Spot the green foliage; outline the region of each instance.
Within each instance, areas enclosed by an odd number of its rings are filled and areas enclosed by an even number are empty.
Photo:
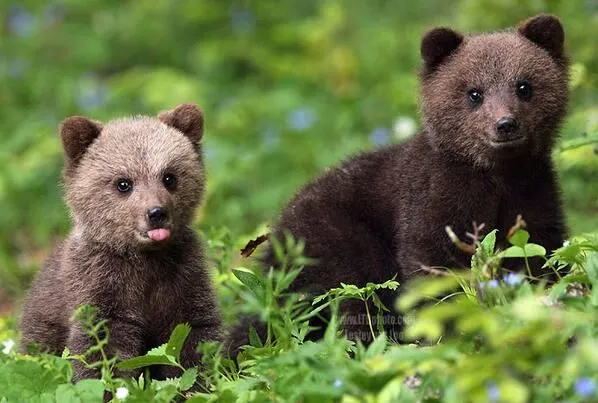
[[[173,331],[167,344],[150,350],[146,355],[129,359],[126,360],[118,364],[118,368],[123,370],[134,369],[155,365],[168,365],[175,366],[182,368],[178,362],[183,345],[191,330],[191,327],[187,324],[179,324]]]
[[[360,287],[342,285],[323,294],[310,304],[303,296],[288,292],[288,287],[306,262],[301,256],[303,245],[288,236],[275,247],[286,266],[281,270],[252,270],[240,267],[233,270],[237,282],[230,286],[238,293],[235,314],[256,314],[268,325],[269,335],[265,341],[254,337],[235,363],[222,355],[222,346],[214,341],[197,346],[203,358],[201,367],[182,368],[177,358],[189,333],[189,325],[182,324],[175,328],[168,342],[143,356],[117,362],[101,355],[98,363],[87,363],[88,355],[72,356],[66,351],[61,358],[44,354],[33,356],[0,352],[0,398],[9,401],[100,401],[104,391],[111,392],[115,402],[122,396],[128,402],[156,401],[167,402],[180,397],[195,402],[238,401],[314,401],[497,402],[589,401],[598,398],[595,375],[598,370],[598,237],[591,235],[573,237],[546,258],[545,270],[571,269],[552,287],[546,290],[542,284],[529,282],[522,274],[503,274],[500,262],[506,258],[504,252],[495,248],[496,231],[491,231],[477,243],[470,271],[448,271],[442,276],[430,276],[402,291],[396,306],[409,312],[405,337],[418,340],[417,344],[398,345],[381,332],[368,347],[347,339],[340,330],[339,304],[343,301],[354,299],[371,302],[376,311],[368,313],[370,320],[387,308],[378,302],[376,292],[382,289],[401,290],[395,280]],[[120,369],[144,368],[156,364],[171,365],[185,370],[179,378],[155,381],[145,374],[136,379],[119,379],[108,373],[115,366]],[[94,308],[82,307],[74,314],[97,344],[89,351],[102,352],[108,337],[104,321],[97,320]],[[307,321],[325,307],[333,312],[323,338],[320,342],[305,341],[310,329]],[[75,359],[95,368],[102,368],[102,380],[82,381],[73,385],[71,363]],[[214,252],[225,259],[238,247],[230,238],[220,237],[220,249]],[[510,238],[512,245],[527,251],[529,235],[520,228]],[[196,381],[200,381],[200,390],[192,389]]]
[[[153,380],[145,373],[136,379],[119,379],[113,369],[142,368],[158,363],[180,368],[179,351],[189,332],[185,324],[177,327],[168,343],[125,362],[104,353],[110,334],[92,307],[82,307],[75,316],[96,344],[80,357],[65,351],[62,357],[16,354],[14,344],[18,337],[15,316],[0,317],[0,402],[99,402],[109,392],[114,401],[134,402],[188,400],[196,402],[236,401],[451,402],[596,401],[598,364],[598,238],[594,235],[576,235],[554,252],[529,242],[529,235],[522,228],[510,238],[511,247],[497,251],[495,230],[476,243],[470,269],[427,278],[404,290],[392,279],[382,284],[345,285],[322,294],[313,305],[306,295],[287,292],[305,262],[302,243],[286,237],[273,243],[284,268],[278,271],[247,266],[237,253],[247,241],[265,232],[284,202],[307,180],[351,153],[406,139],[417,129],[417,72],[420,34],[435,24],[476,31],[503,28],[542,10],[558,14],[565,24],[571,59],[571,108],[555,153],[572,234],[598,231],[598,160],[595,148],[598,134],[598,58],[594,38],[598,37],[598,8],[593,0],[566,0],[421,0],[406,7],[405,2],[342,0],[273,2],[205,0],[156,0],[151,2],[58,0],[7,1],[1,7],[3,34],[0,38],[0,222],[0,310],[5,304],[5,295],[20,297],[57,239],[70,227],[59,184],[62,159],[56,125],[67,115],[82,114],[102,120],[138,113],[152,114],[186,101],[199,103],[206,113],[205,155],[208,174],[206,202],[195,221],[204,231],[225,322],[231,325],[239,315],[255,315],[268,326],[267,338],[261,341],[254,331],[237,364],[223,357],[220,343],[201,343],[202,365],[170,380]],[[385,309],[375,293],[382,288],[402,291],[397,305],[404,310],[418,308],[406,317],[406,335],[419,338],[414,345],[398,345],[381,333],[368,348],[346,339],[340,331],[339,303],[358,298],[368,307],[369,323]],[[505,258],[544,258],[546,270],[572,270],[547,291],[521,274],[503,274],[500,267]],[[305,341],[312,330],[307,321],[325,308],[333,312],[322,342]],[[73,361],[101,370],[102,379],[73,382]]]
[[[363,301],[368,321],[369,328],[373,339],[376,339],[376,333],[373,328],[371,315],[369,305],[371,301],[376,309],[377,307],[376,321],[379,332],[383,332],[383,311],[390,311],[382,302],[376,293],[377,290],[384,289],[396,290],[399,285],[393,278],[381,284],[367,283],[365,287],[360,288],[354,285],[341,284],[341,288],[334,288],[315,298],[312,304],[316,305],[323,301],[327,300],[327,302],[318,306],[318,308],[312,311],[309,316],[319,312],[330,305],[341,300],[352,299]]]
[[[503,28],[542,10],[559,14],[565,24],[572,63],[572,104],[556,158],[561,176],[569,221],[574,233],[597,230],[598,159],[593,149],[598,131],[598,59],[593,38],[598,37],[597,8],[590,0],[457,1],[421,0],[407,6],[402,2],[345,0],[301,1],[156,0],[149,3],[130,1],[37,0],[7,1],[1,7],[4,36],[0,37],[0,206],[0,288],[15,297],[24,291],[50,249],[70,226],[59,186],[62,155],[56,126],[66,116],[80,114],[103,120],[139,113],[151,114],[189,100],[202,106],[206,116],[205,152],[208,177],[206,203],[196,219],[201,228],[228,227],[234,239],[249,237],[258,226],[271,222],[280,208],[305,181],[351,153],[406,139],[417,129],[419,42],[424,31],[437,23],[475,31]]]

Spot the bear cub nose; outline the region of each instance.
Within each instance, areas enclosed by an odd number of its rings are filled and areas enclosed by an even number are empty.
[[[510,117],[503,117],[498,120],[496,127],[497,133],[503,138],[508,139],[514,137],[513,134],[517,131],[518,125],[517,121]]]
[[[166,209],[162,207],[156,206],[148,209],[147,213],[147,217],[149,222],[152,227],[157,228],[161,227],[167,222],[168,218],[168,214]]]

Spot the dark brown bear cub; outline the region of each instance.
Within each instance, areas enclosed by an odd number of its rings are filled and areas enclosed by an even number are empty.
[[[99,318],[107,319],[110,334],[108,352],[124,359],[144,354],[150,349],[167,342],[171,332],[177,324],[187,322],[193,328],[181,355],[182,366],[189,367],[200,363],[195,349],[199,341],[218,340],[221,335],[220,317],[213,293],[202,246],[191,226],[192,217],[203,196],[205,179],[200,143],[203,131],[203,115],[195,105],[181,105],[175,109],[161,114],[159,118],[137,117],[114,120],[105,125],[83,117],[71,117],[62,123],[60,133],[66,157],[64,176],[67,203],[73,220],[73,228],[67,239],[52,254],[34,283],[25,303],[21,324],[23,350],[32,342],[54,353],[61,353],[65,346],[74,354],[83,354],[93,343],[79,325],[69,321],[74,309],[82,303],[97,306]],[[97,377],[99,372],[80,366],[75,367],[76,378]],[[156,377],[173,376],[171,369],[156,368]]]
[[[407,142],[355,156],[305,186],[283,211],[272,235],[280,238],[283,229],[305,240],[305,254],[319,262],[303,269],[292,289],[321,293],[342,283],[364,286],[368,282],[380,283],[395,276],[402,285],[422,273],[421,266],[468,267],[472,257],[454,247],[444,230],[448,224],[462,240],[475,222],[485,224],[485,229],[499,228],[499,241],[504,247],[506,234],[520,213],[526,221],[532,240],[552,251],[561,245],[566,234],[557,180],[551,159],[551,150],[565,114],[568,97],[567,62],[564,50],[564,32],[558,18],[548,15],[540,15],[523,22],[513,30],[465,36],[448,28],[437,28],[425,33],[422,42],[422,132]],[[371,337],[363,319],[366,313],[361,301],[344,305],[343,312],[347,317],[344,327],[349,337],[366,341]],[[232,351],[247,341],[246,330],[239,326],[231,343]],[[265,254],[264,266],[277,266],[271,247]],[[388,318],[387,331],[395,330],[400,319]],[[392,308],[395,295],[382,296],[387,307]],[[536,277],[549,273],[538,266],[533,273]]]

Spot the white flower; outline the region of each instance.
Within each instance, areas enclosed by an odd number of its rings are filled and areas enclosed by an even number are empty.
[[[7,355],[10,354],[15,345],[15,342],[11,339],[5,340],[2,344],[4,347],[2,351],[3,353]]]
[[[125,387],[118,387],[116,391],[116,398],[119,400],[124,400],[128,397],[129,393],[129,390]]]
[[[567,247],[570,246],[570,242],[569,240],[565,240],[563,243],[563,247]]]
[[[415,120],[408,116],[401,116],[396,119],[393,126],[393,132],[395,139],[400,140],[404,140],[412,136],[416,133],[417,126]]]

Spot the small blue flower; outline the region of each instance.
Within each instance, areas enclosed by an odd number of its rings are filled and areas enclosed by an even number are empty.
[[[263,132],[262,136],[262,140],[264,145],[268,148],[270,148],[278,144],[280,139],[280,132],[274,128],[273,127],[269,127]]]
[[[494,382],[491,382],[487,384],[486,388],[489,401],[494,402],[498,402],[500,399],[500,391],[498,387]]]
[[[54,3],[55,4],[49,4],[45,6],[44,13],[44,20],[46,24],[51,25],[57,24],[63,20],[65,15],[65,10],[63,5]]]
[[[487,286],[490,288],[497,288],[498,286],[499,285],[497,280],[496,279],[492,279],[487,282]]]
[[[22,60],[16,59],[18,60],[14,60],[9,64],[7,73],[9,77],[14,79],[23,77],[23,76],[28,69],[30,65],[26,62]]]
[[[246,34],[254,30],[256,24],[256,20],[254,15],[251,9],[247,7],[233,6],[229,9],[231,24],[234,32],[238,34]]]
[[[310,108],[300,108],[293,111],[289,114],[288,120],[288,124],[290,128],[296,131],[303,131],[308,129],[312,127],[315,122],[317,118],[316,113]]]
[[[80,91],[77,101],[78,106],[83,109],[88,110],[101,106],[105,103],[106,99],[106,93],[105,89],[101,88],[91,88],[89,89],[85,89]]]
[[[591,378],[586,377],[582,377],[576,381],[574,387],[575,391],[579,396],[584,397],[589,397],[595,394],[596,388],[596,381]]]
[[[516,273],[508,273],[503,277],[503,281],[507,284],[511,286],[515,286],[521,283],[523,279],[521,275]]]
[[[8,27],[11,32],[19,36],[23,37],[28,36],[33,32],[34,26],[34,18],[26,9],[22,4],[18,4],[20,5],[12,6],[8,11]]]
[[[77,101],[79,108],[86,110],[94,109],[105,104],[108,98],[108,88],[92,75],[86,75],[81,78],[81,83],[78,90]]]
[[[208,160],[213,160],[215,159],[217,155],[217,151],[215,147],[210,145],[206,145],[205,147],[204,145],[204,155],[207,161]]]
[[[385,128],[379,127],[378,127],[371,132],[369,136],[369,141],[376,146],[380,146],[388,144],[390,142],[391,134],[389,130]]]
[[[334,387],[337,388],[341,388],[343,385],[343,381],[339,379],[335,379],[334,383],[333,384]]]

